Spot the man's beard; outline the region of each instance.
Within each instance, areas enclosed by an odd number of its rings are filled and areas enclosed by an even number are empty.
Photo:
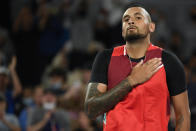
[[[124,40],[128,42],[132,42],[146,38],[148,34],[126,34],[126,37],[125,35]]]

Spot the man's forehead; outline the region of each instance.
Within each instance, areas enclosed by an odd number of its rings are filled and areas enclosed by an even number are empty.
[[[125,12],[123,16],[124,17],[128,15],[134,14],[138,13],[136,14],[142,14],[144,17],[147,13],[148,12],[144,9],[140,7],[130,7],[132,8],[128,8]]]

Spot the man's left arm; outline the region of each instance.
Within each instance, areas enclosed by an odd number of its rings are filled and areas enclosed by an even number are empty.
[[[162,61],[164,65],[166,73],[166,77],[168,89],[170,94],[174,109],[176,122],[176,126],[175,131],[190,131],[190,113],[188,97],[186,81],[185,76],[184,67],[180,60],[172,53],[167,51],[163,50],[162,55]]]
[[[190,131],[190,114],[189,105],[187,91],[184,92],[175,96],[172,96],[171,98],[174,108],[176,119],[176,126],[175,131]]]

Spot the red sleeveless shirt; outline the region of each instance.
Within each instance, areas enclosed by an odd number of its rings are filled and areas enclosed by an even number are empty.
[[[164,66],[162,66],[157,73],[154,74],[151,79],[140,85],[136,87],[120,102],[111,110],[105,114],[104,119],[103,130],[106,131],[168,131],[168,124],[170,113],[170,101],[169,92],[167,86],[166,78],[166,74]],[[121,46],[114,48],[110,61],[108,69],[108,90],[114,87],[127,77],[130,73],[132,69],[137,63],[130,61],[126,54],[125,45]],[[149,60],[153,58],[161,58],[162,54],[162,49],[154,45],[150,44],[145,57],[144,63]]]

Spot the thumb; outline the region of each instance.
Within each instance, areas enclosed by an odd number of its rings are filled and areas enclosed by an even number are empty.
[[[143,64],[143,60],[142,60],[134,67],[138,67],[142,65]]]

